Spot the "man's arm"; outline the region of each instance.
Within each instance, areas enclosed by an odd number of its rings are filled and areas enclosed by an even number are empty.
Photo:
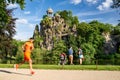
[[[25,42],[22,46],[22,50],[25,51],[25,47],[26,43]]]
[[[35,49],[34,48],[34,44],[32,44],[32,46],[31,50]]]

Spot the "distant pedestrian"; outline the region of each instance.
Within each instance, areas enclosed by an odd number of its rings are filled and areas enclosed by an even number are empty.
[[[79,48],[78,51],[79,63],[80,64],[82,64],[84,58],[83,53],[81,48]]]
[[[69,61],[72,66],[73,63],[73,50],[71,46],[68,50]]]
[[[63,65],[65,64],[66,60],[66,54],[65,53],[61,53],[60,56],[60,64]]]

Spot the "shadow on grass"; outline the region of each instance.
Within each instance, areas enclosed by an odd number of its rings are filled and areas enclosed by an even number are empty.
[[[16,74],[20,75],[31,76],[31,74],[26,74],[14,72],[9,71],[5,70],[0,70],[0,72],[11,74]]]

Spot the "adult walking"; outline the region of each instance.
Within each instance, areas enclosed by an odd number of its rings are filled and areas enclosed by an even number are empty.
[[[69,61],[72,66],[73,63],[73,50],[71,46],[68,50]]]

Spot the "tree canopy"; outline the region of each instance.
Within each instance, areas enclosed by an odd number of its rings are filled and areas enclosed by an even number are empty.
[[[120,0],[113,0],[113,5],[110,7],[115,8],[120,8]]]

